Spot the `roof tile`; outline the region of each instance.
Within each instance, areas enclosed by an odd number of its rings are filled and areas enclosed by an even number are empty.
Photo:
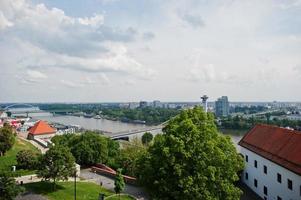
[[[41,120],[37,122],[34,126],[29,129],[29,134],[35,135],[39,135],[55,133],[56,131],[56,129],[52,128],[49,124],[44,121]]]
[[[301,175],[301,132],[278,127],[274,126],[266,125],[257,125],[252,129],[243,137],[239,143],[240,146],[244,147],[265,158],[286,168],[291,171]]]

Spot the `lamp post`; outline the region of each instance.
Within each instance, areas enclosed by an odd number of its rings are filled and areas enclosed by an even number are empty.
[[[75,169],[74,178],[74,200],[76,200],[76,171]]]

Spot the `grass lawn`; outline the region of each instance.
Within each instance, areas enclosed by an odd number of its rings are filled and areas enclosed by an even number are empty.
[[[38,153],[39,153],[39,150],[30,143],[25,141],[18,138],[16,138],[16,141],[13,147],[7,152],[6,152],[4,156],[0,157],[0,171],[11,171],[11,168],[12,166],[17,164],[16,157],[17,153],[21,150],[32,150]],[[34,172],[35,171],[29,170],[19,170],[17,169],[16,175],[24,175],[33,174]]]
[[[58,182],[55,191],[53,191],[53,187],[52,183],[48,182],[39,182],[35,183],[31,183],[27,184],[24,185],[27,191],[32,191],[33,193],[40,194],[45,196],[50,200],[69,200],[74,199],[74,183],[72,182]],[[97,200],[99,195],[99,193],[104,193],[106,197],[111,195],[115,193],[110,191],[100,187],[100,186],[94,183],[86,182],[77,182],[77,199],[82,200]],[[134,199],[130,197],[125,195],[121,195],[120,199],[123,200],[132,200]],[[108,198],[108,200],[116,200],[120,198],[115,196],[116,197]]]

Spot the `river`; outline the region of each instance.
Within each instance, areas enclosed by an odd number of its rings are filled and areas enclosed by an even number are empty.
[[[49,114],[50,115],[31,115],[32,118],[44,120],[50,122],[54,122],[66,125],[77,125],[85,129],[96,130],[100,130],[102,131],[115,133],[128,131],[146,129],[144,128],[150,127],[151,129],[151,126],[149,126],[142,124],[127,123],[123,122],[104,119],[99,119],[80,117],[67,115],[67,116],[63,115],[53,116]]]
[[[122,132],[129,132],[135,130],[139,130],[144,129],[148,127],[151,128],[151,126],[149,126],[142,124],[125,123],[125,122],[116,121],[104,119],[84,118],[86,117],[68,116],[62,115],[54,116],[49,113],[38,114],[34,113],[36,114],[30,114],[30,116],[36,119],[40,119],[43,120],[50,122],[54,122],[66,125],[77,125],[83,128],[93,130],[99,130],[107,132],[115,133]],[[228,133],[225,135],[229,135],[232,139],[233,142],[236,146],[238,149],[237,143],[239,142],[243,135],[240,135]]]

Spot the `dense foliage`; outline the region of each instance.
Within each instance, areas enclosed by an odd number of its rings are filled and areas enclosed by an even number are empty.
[[[16,134],[10,126],[6,124],[3,124],[5,125],[1,128],[0,129],[0,156],[4,155],[8,150],[12,148],[15,142],[16,138]]]
[[[78,164],[83,165],[89,166],[98,163],[113,163],[115,158],[119,153],[119,144],[116,142],[106,137],[100,135],[96,133],[89,131],[79,135],[71,134],[67,134],[60,136],[56,136],[51,140],[56,144],[68,146],[71,150],[71,152],[75,159]]]
[[[230,138],[224,136],[218,132],[211,114],[204,113],[201,108],[197,107],[193,109],[181,112],[181,114],[170,121],[168,125],[163,130],[165,134],[156,136],[154,142],[149,148],[148,152],[139,161],[139,179],[147,188],[154,199],[235,199],[240,199],[241,191],[235,186],[235,182],[239,180],[238,173],[243,169],[244,165],[242,157],[238,154]]]
[[[124,121],[133,121],[137,120],[144,121],[148,124],[159,124],[169,120],[171,118],[177,115],[180,111],[177,109],[159,108],[147,107],[145,108],[128,109],[126,108],[103,108],[102,111],[102,115],[112,118]]]
[[[241,129],[243,130],[252,128],[254,125],[262,123],[264,124],[268,124],[283,127],[290,127],[296,129],[300,129],[301,127],[301,121],[285,119],[280,119],[276,118],[270,119],[272,118],[271,114],[268,113],[263,116],[259,117],[257,117],[243,118],[242,116],[238,116],[232,117],[230,116],[226,118],[221,119],[221,128],[232,129]]]
[[[146,145],[148,145],[153,139],[153,135],[151,133],[147,132],[143,134],[141,139],[143,144]]]
[[[129,143],[124,143],[119,155],[117,159],[116,160],[116,168],[122,168],[124,174],[132,176],[136,176],[137,174],[138,169],[137,168],[137,164],[140,158],[145,155],[147,149],[146,146],[143,145],[140,140],[136,139],[138,140],[134,140]]]
[[[20,187],[21,186],[16,185],[16,182],[14,178],[10,177],[10,175],[6,173],[1,173],[0,176],[0,200],[14,200],[16,196],[20,193],[24,191],[24,188]]]
[[[50,148],[44,155],[40,156],[38,170],[38,176],[44,178],[45,180],[52,179],[53,181],[54,188],[55,190],[56,181],[61,180],[67,180],[69,176],[74,176],[75,172],[75,160],[68,148],[60,145],[56,145],[51,147]]]
[[[25,169],[35,169],[37,165],[38,158],[38,154],[31,150],[22,150],[18,152],[16,156],[17,164],[18,168]]]

